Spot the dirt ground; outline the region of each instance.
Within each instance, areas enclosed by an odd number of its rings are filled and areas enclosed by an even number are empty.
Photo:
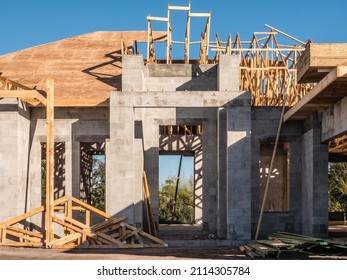
[[[155,248],[133,249],[52,249],[30,248],[4,247],[0,247],[0,260],[72,260],[70,259],[79,260],[165,260],[214,259],[222,259],[226,260],[231,259],[248,259],[245,255],[237,249],[227,248]]]
[[[198,259],[233,260],[247,260],[251,259],[237,249],[233,248],[183,248],[178,247],[170,248],[156,248],[134,249],[72,249],[67,250],[59,249],[23,248],[11,247],[0,247],[0,260],[194,260]],[[333,255],[312,255],[309,259],[340,259],[347,260],[347,256]]]

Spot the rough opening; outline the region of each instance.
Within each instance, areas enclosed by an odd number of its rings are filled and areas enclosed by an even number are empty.
[[[105,142],[96,142],[94,143],[81,143],[80,155],[80,199],[85,202],[105,212],[105,185],[106,173]]]
[[[65,166],[66,162],[65,157],[65,142],[58,142],[54,144],[54,199],[60,198],[65,195]],[[46,199],[46,195],[45,197],[46,191],[46,143],[41,143],[41,202],[44,206]]]
[[[285,142],[279,142],[278,145],[274,162],[273,169],[271,174],[270,183],[265,204],[264,211],[269,212],[284,212],[289,211],[289,190],[290,158],[290,154],[289,143]],[[260,173],[260,201],[259,205],[261,206],[263,200],[266,183],[267,179],[269,175],[269,171],[274,145],[273,143],[260,143],[260,159],[259,163]]]
[[[172,153],[162,152],[159,157],[159,223],[164,224],[195,224],[195,195],[194,172],[194,152]]]

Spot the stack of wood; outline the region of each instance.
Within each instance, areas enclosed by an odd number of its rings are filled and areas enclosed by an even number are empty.
[[[347,243],[345,242],[315,238],[307,236],[283,232],[278,232],[269,236],[267,240],[259,240],[254,243],[248,244],[240,247],[240,250],[252,258],[286,259],[308,259],[310,254],[334,254],[347,255]]]
[[[143,231],[125,222],[127,218],[126,216],[118,217],[114,217],[104,212],[73,197],[65,196],[54,201],[54,213],[51,218],[55,228],[59,227],[63,227],[63,234],[56,233],[52,242],[46,242],[44,227],[35,231],[21,228],[21,225],[26,224],[28,219],[36,215],[41,215],[45,213],[45,207],[43,206],[16,217],[0,224],[0,245],[7,246],[40,247],[44,246],[48,248],[134,248],[157,247],[167,247],[166,243],[158,238]],[[104,219],[102,222],[91,225],[91,213]],[[85,213],[85,220],[81,221],[76,219],[79,215],[74,215],[74,212]]]

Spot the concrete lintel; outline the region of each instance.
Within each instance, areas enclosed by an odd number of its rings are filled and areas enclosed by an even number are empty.
[[[194,91],[190,92],[186,91],[158,92],[147,92],[139,91],[115,92],[116,91],[110,93],[110,107],[163,107],[167,108],[174,107],[174,108],[181,107],[222,107],[227,105],[231,101],[237,98],[247,98],[248,95],[244,97],[244,92],[236,91]]]

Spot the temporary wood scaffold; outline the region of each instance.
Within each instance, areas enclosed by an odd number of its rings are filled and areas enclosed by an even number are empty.
[[[147,18],[148,24],[147,63],[172,63],[171,52],[173,44],[184,44],[184,63],[190,63],[190,46],[193,44],[200,44],[199,59],[195,62],[201,64],[214,63],[218,63],[221,54],[230,54],[240,55],[240,90],[249,91],[252,95],[252,106],[281,106],[285,100],[285,106],[292,106],[302,98],[313,86],[313,84],[297,84],[297,76],[296,63],[301,54],[310,42],[310,40],[306,43],[286,33],[269,25],[265,25],[270,31],[262,32],[255,32],[250,41],[242,41],[238,33],[233,41],[231,33],[226,42],[222,42],[217,33],[215,42],[210,42],[210,31],[211,13],[192,13],[190,3],[186,6],[172,6],[168,5],[168,17],[154,17],[149,15]],[[166,49],[166,61],[158,60],[155,51],[155,42],[153,38],[152,21],[166,22],[167,26]],[[170,13],[172,10],[183,11],[187,13],[186,30],[184,42],[173,40],[171,18]],[[190,42],[190,26],[192,17],[206,17],[207,19],[204,31],[201,34],[201,40],[198,42]],[[280,34],[295,43],[292,44],[279,44],[277,37]],[[214,59],[208,59],[209,49],[216,52]]]
[[[34,90],[4,77],[0,76],[0,98],[18,98],[34,107],[40,105],[46,106],[46,126],[47,140],[46,157],[47,161],[46,180],[46,201],[44,205],[1,223],[0,224],[0,246],[42,247],[53,248],[73,248],[77,247],[90,248],[129,248],[162,247],[167,246],[163,241],[125,222],[126,216],[115,218],[106,213],[71,196],[65,196],[54,200],[53,193],[54,195],[54,80],[48,79],[45,91]],[[37,215],[41,215],[41,227],[37,225],[34,226],[27,220]],[[91,226],[91,212],[104,219],[102,222]],[[85,212],[85,221],[81,222],[75,218],[80,211]],[[60,227],[61,236],[58,234],[57,227]]]

